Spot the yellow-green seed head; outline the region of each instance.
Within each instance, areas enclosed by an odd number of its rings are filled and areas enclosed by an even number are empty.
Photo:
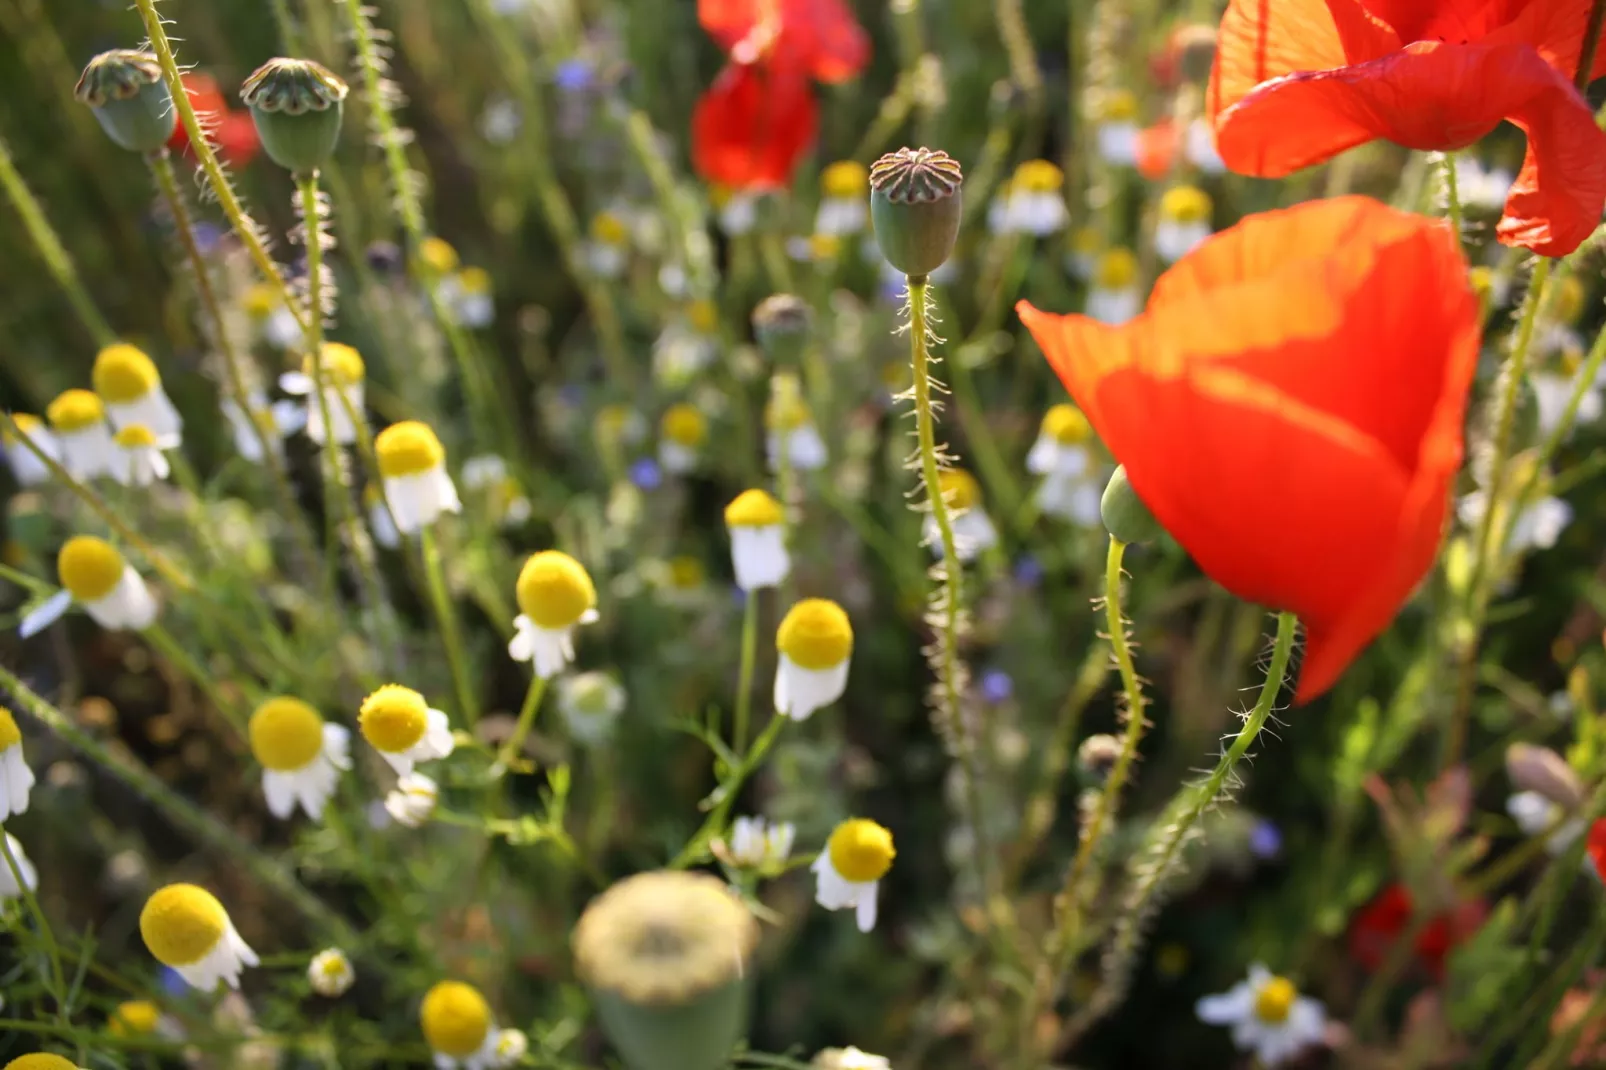
[[[266,153],[278,164],[295,174],[315,173],[332,155],[341,131],[343,103],[349,88],[342,79],[318,63],[305,59],[275,58],[262,65],[241,85],[241,99],[249,108]]]
[[[170,93],[164,81],[157,57],[150,52],[118,49],[102,53],[91,60],[84,70],[75,88],[74,95],[77,100],[91,107],[98,122],[109,137],[122,148],[139,153],[153,153],[162,149],[174,130],[175,114]]]

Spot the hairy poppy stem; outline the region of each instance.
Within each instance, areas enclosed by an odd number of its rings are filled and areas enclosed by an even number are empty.
[[[1455,155],[1451,152],[1440,153],[1440,162],[1445,191],[1447,216],[1458,245],[1463,241],[1463,213],[1459,197]]]

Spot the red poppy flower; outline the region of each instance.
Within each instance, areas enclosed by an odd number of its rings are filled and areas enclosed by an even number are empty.
[[[1162,179],[1172,171],[1181,146],[1176,124],[1167,117],[1148,127],[1140,130],[1137,136],[1135,150],[1135,167],[1144,178],[1154,181]]]
[[[1591,826],[1586,841],[1586,850],[1598,876],[1606,882],[1606,818],[1596,820]]]
[[[1462,455],[1462,422],[1479,347],[1478,306],[1457,244],[1441,222],[1391,209],[1364,197],[1343,197],[1252,216],[1206,241],[1160,276],[1143,315],[1117,328],[1082,316],[1053,316],[1022,301],[1016,309],[1057,373],[1154,515],[1212,578],[1244,599],[1298,613],[1306,632],[1306,649],[1296,701],[1305,702],[1328,689],[1361,649],[1387,625],[1436,557],[1452,482]]]
[[[1349,934],[1350,955],[1368,970],[1377,970],[1385,962],[1394,944],[1412,924],[1415,912],[1413,898],[1403,885],[1395,884],[1386,888],[1361,910],[1352,922]],[[1436,978],[1442,977],[1449,952],[1473,935],[1487,918],[1488,908],[1481,900],[1466,900],[1432,918],[1418,934],[1414,948],[1417,962]]]
[[[737,63],[749,64],[761,61],[773,69],[801,72],[819,81],[833,84],[851,79],[867,64],[870,52],[869,38],[842,0],[698,0],[699,23]]]
[[[1232,0],[1221,25],[1209,99],[1221,155],[1231,170],[1274,178],[1330,158],[1351,147],[1379,138],[1422,150],[1452,150],[1469,146],[1508,119],[1528,134],[1528,154],[1510,194],[1497,232],[1501,241],[1551,256],[1570,254],[1598,223],[1606,200],[1606,136],[1596,127],[1589,105],[1572,84],[1590,5],[1576,0]],[[1606,59],[1596,58],[1596,74],[1606,67]]]
[[[797,163],[816,135],[817,107],[805,76],[752,65],[730,64],[697,102],[692,121],[692,152],[695,169],[707,180],[738,190],[756,191],[786,186]]]

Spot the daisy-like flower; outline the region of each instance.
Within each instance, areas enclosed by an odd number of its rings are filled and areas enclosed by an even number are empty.
[[[1530,790],[1517,792],[1507,798],[1506,805],[1507,811],[1524,835],[1531,837],[1546,836],[1545,845],[1547,852],[1553,855],[1563,854],[1586,830],[1586,821],[1578,815],[1564,821],[1567,813],[1562,807],[1539,792]]]
[[[1092,432],[1086,418],[1074,405],[1063,403],[1054,406],[1045,414],[1038,437],[1025,460],[1028,470],[1043,477],[1037,491],[1038,506],[1045,515],[1057,516],[1084,528],[1100,524],[1100,500],[1102,493],[1102,473],[1096,470],[1090,447]]]
[[[400,685],[387,684],[370,694],[363,702],[359,711],[359,729],[364,737],[401,777],[412,773],[415,763],[445,758],[452,753],[455,743],[447,715],[443,711],[429,707],[421,693]]]
[[[365,365],[359,353],[351,346],[330,342],[322,346],[323,404],[315,396],[314,364],[310,355],[303,360],[303,371],[286,373],[280,377],[280,386],[286,393],[306,397],[304,430],[314,442],[323,445],[332,438],[337,445],[349,445],[357,441],[357,420],[364,420],[365,390]],[[322,412],[326,404],[329,415],[329,433],[325,429]]]
[[[980,486],[972,474],[962,469],[944,469],[939,476],[939,487],[948,510],[957,554],[962,563],[971,561],[997,544],[999,534],[982,506]],[[943,549],[936,517],[928,512],[923,524],[925,538],[936,554],[941,557]]]
[[[444,448],[431,428],[420,421],[403,421],[381,431],[373,443],[377,462],[384,485],[384,493],[396,526],[402,533],[414,535],[435,522],[441,514],[461,512],[461,503],[453,481],[446,470]]]
[[[506,462],[500,457],[489,453],[470,458],[463,463],[460,477],[463,488],[471,495],[480,495],[494,523],[506,526],[516,526],[528,520],[532,513],[532,505],[518,481],[509,471]]]
[[[292,697],[275,697],[259,705],[250,718],[247,731],[253,754],[263,768],[263,788],[269,810],[278,819],[289,819],[298,804],[313,821],[320,821],[326,803],[335,790],[340,771],[351,768],[348,728],[327,722],[308,704]]]
[[[283,456],[282,439],[302,428],[307,418],[303,406],[291,400],[270,401],[262,391],[251,391],[246,398],[244,409],[231,398],[225,397],[220,401],[220,408],[231,429],[236,450],[247,462],[260,463],[264,460],[263,440],[278,458]],[[261,436],[257,432],[257,427],[261,428]]]
[[[764,490],[755,488],[743,492],[726,507],[725,520],[731,539],[732,561],[738,587],[749,592],[765,587],[777,587],[790,572],[790,558],[786,547],[783,506]]]
[[[400,776],[396,785],[387,795],[384,802],[385,811],[395,822],[409,828],[419,828],[430,819],[438,802],[438,784],[430,777],[415,772]]]
[[[57,396],[47,408],[46,415],[60,451],[60,463],[74,479],[85,480],[101,476],[117,476],[121,467],[121,459],[107,422],[104,405],[96,394],[83,389],[70,389]]]
[[[756,227],[758,211],[758,198],[755,194],[733,190],[724,186],[715,186],[710,192],[710,200],[720,230],[728,236],[737,237],[750,233]]]
[[[528,1038],[522,1030],[514,1029],[499,1030],[497,1041],[493,1053],[494,1064],[499,1067],[510,1067],[518,1064],[528,1052]]]
[[[1284,1064],[1305,1050],[1322,1042],[1326,1024],[1324,1007],[1319,1001],[1299,994],[1291,981],[1271,973],[1263,964],[1250,966],[1249,977],[1224,994],[1204,997],[1196,1005],[1196,1015],[1206,1024],[1231,1027],[1233,1043],[1241,1051],[1253,1051],[1260,1064],[1269,1068]]]
[[[98,353],[91,372],[92,383],[105,408],[107,418],[118,430],[134,426],[145,426],[162,449],[176,447],[181,442],[182,420],[163,389],[155,364],[145,353],[132,345],[117,343],[104,348]]]
[[[614,725],[626,706],[627,696],[625,689],[611,674],[597,671],[574,674],[560,681],[557,698],[558,709],[572,737],[579,742],[594,746],[605,742],[611,734]]]
[[[821,235],[848,236],[863,233],[869,224],[869,187],[868,170],[865,165],[855,160],[842,160],[825,167],[821,177],[821,198],[815,217],[814,232]]]
[[[136,1000],[121,1002],[107,1019],[107,1029],[111,1035],[121,1037],[145,1036],[156,1033],[162,1022],[162,1014],[158,1005],[148,1000]]]
[[[847,614],[837,603],[824,599],[813,598],[800,601],[789,610],[779,626],[776,642],[779,654],[773,694],[774,707],[777,713],[799,721],[805,720],[816,710],[835,702],[845,691],[853,642],[853,633]]]
[[[857,926],[862,933],[874,929],[877,916],[878,881],[890,870],[896,852],[890,831],[873,821],[866,819],[850,819],[836,826],[827,844],[810,868],[816,875],[816,902],[826,910],[855,909]]]
[[[2,1070],[82,1070],[75,1063],[65,1057],[48,1053],[32,1053],[20,1056],[7,1063]]]
[[[388,550],[397,549],[401,544],[401,534],[393,517],[392,510],[379,486],[369,483],[362,490],[362,500],[368,516],[370,531],[376,545]]]
[[[1095,114],[1095,135],[1099,154],[1108,163],[1119,166],[1133,166],[1137,161],[1139,127],[1137,122],[1138,103],[1134,94],[1126,90],[1115,90],[1106,94]]]
[[[1169,263],[1178,260],[1208,238],[1212,232],[1210,224],[1212,201],[1207,194],[1193,186],[1177,186],[1165,191],[1160,201],[1154,237],[1155,249],[1161,259]]]
[[[688,303],[680,314],[672,318],[654,343],[653,350],[654,377],[664,385],[671,388],[683,386],[712,365],[719,354],[719,320],[717,307],[704,297]]]
[[[429,285],[437,285],[459,268],[461,261],[458,253],[453,245],[439,236],[430,236],[419,244],[417,269]]]
[[[623,274],[628,261],[630,232],[628,226],[618,214],[604,211],[597,214],[591,219],[588,230],[588,240],[583,243],[581,251],[582,259],[593,275],[605,279],[615,279]]]
[[[488,326],[494,321],[495,311],[493,281],[488,271],[481,267],[474,266],[464,268],[442,281],[439,288],[439,295],[447,310],[457,324],[470,329],[480,329]]]
[[[46,456],[60,463],[61,459],[60,445],[38,416],[18,413],[12,415],[15,431],[8,425],[0,428],[0,448],[13,475],[19,485],[26,488],[41,484],[50,480],[51,470],[19,437],[24,438]]]
[[[543,551],[531,556],[522,568],[516,584],[516,599],[521,612],[515,619],[516,636],[509,643],[509,654],[515,661],[532,661],[535,674],[545,680],[554,676],[574,659],[573,631],[576,626],[598,620],[596,588],[584,567],[572,557],[560,551]]]
[[[242,302],[248,317],[263,341],[277,350],[301,349],[304,345],[305,335],[293,312],[282,302],[274,288],[265,283],[259,283],[247,290]]]
[[[60,618],[75,600],[102,628],[142,631],[156,619],[157,606],[142,578],[110,543],[94,536],[74,536],[58,552],[57,571],[63,589],[27,614],[20,623],[19,634],[25,638],[35,634]]]
[[[210,892],[192,884],[172,884],[159,889],[147,900],[139,919],[140,930],[147,948],[158,961],[178,973],[187,984],[203,992],[212,992],[221,980],[236,990],[244,967],[258,965],[258,957],[236,931],[224,907]]]
[[[308,968],[308,980],[314,992],[326,998],[334,999],[344,995],[355,983],[355,971],[348,957],[339,949],[331,948],[320,952],[312,958]]]
[[[825,1049],[816,1054],[810,1065],[820,1070],[891,1070],[890,1060],[886,1057],[865,1052],[853,1046],[840,1049]]]
[[[495,1066],[498,1034],[490,1007],[479,991],[469,984],[455,981],[442,981],[433,986],[424,997],[420,1009],[420,1021],[425,1040],[433,1052],[436,1070],[488,1070]]]
[[[688,403],[679,403],[666,410],[661,420],[658,459],[664,470],[672,474],[685,474],[695,468],[708,434],[707,419],[697,407]]]
[[[141,424],[130,424],[121,428],[114,436],[114,441],[120,452],[121,469],[117,477],[119,482],[136,487],[146,487],[171,475],[171,467],[164,455],[158,439],[150,429]]]
[[[1023,233],[1042,238],[1064,229],[1068,220],[1068,214],[1063,195],[1064,175],[1061,169],[1050,161],[1040,159],[1023,162],[989,209],[989,227],[998,234]]]
[[[1066,266],[1070,274],[1085,282],[1092,279],[1097,269],[1100,257],[1105,247],[1103,235],[1097,227],[1085,226],[1076,231],[1071,237],[1066,255]]]
[[[1135,317],[1141,309],[1142,301],[1138,288],[1139,266],[1137,258],[1130,249],[1116,247],[1105,251],[1099,258],[1086,299],[1085,314],[1091,318],[1110,325],[1123,324]]]
[[[783,822],[771,823],[761,817],[740,816],[734,820],[729,841],[728,856],[734,865],[762,871],[773,871],[781,869],[789,858],[795,838],[795,825]]]
[[[795,390],[777,392],[766,409],[766,422],[768,429],[766,444],[767,460],[772,471],[779,470],[779,459],[784,449],[792,470],[801,472],[818,470],[826,464],[828,459],[827,448],[814,423],[808,405]]]
[[[35,776],[25,760],[22,735],[12,712],[0,705],[0,823],[27,811],[30,793],[35,781]]]
[[[4,856],[0,853],[0,902],[21,897],[23,886],[30,892],[37,891],[37,871],[25,853],[20,842],[12,835],[4,833],[5,841],[11,860],[15,865],[15,872]],[[21,879],[20,885],[18,881],[19,875]]]

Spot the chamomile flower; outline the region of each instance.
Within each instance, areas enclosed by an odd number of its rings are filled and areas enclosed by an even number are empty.
[[[1085,282],[1092,279],[1097,269],[1100,257],[1105,247],[1103,235],[1097,227],[1085,226],[1076,231],[1071,237],[1065,259],[1068,271],[1075,277]]]
[[[391,507],[380,488],[372,483],[363,488],[362,499],[368,515],[370,531],[376,545],[388,550],[393,550],[401,546],[401,534],[393,515]]]
[[[5,842],[10,855],[11,861],[15,863],[15,872],[6,861],[4,854],[0,854],[0,902],[21,897],[23,886],[30,892],[37,891],[37,870],[26,855],[20,842],[12,835],[5,833]],[[18,879],[19,875],[21,879],[20,885]]]
[[[23,618],[18,631],[24,638],[31,636],[61,617],[74,600],[103,628],[141,630],[149,626],[156,617],[157,606],[142,578],[111,544],[94,536],[74,536],[58,552],[57,572],[64,589],[41,604]]]
[[[263,788],[269,811],[280,820],[289,818],[298,804],[313,821],[320,821],[326,803],[335,790],[340,771],[351,768],[348,728],[327,722],[308,704],[292,697],[275,697],[259,705],[248,722],[248,735],[253,755],[263,767]]]
[[[679,403],[666,410],[661,420],[658,459],[665,471],[679,475],[692,471],[696,466],[708,434],[707,419],[697,407],[688,403]]]
[[[148,1000],[135,1000],[120,1003],[107,1019],[107,1030],[112,1036],[125,1037],[154,1035],[162,1024],[162,1014],[158,1005]]]
[[[253,391],[246,395],[246,404],[243,409],[234,399],[226,397],[221,400],[220,408],[230,426],[236,450],[244,460],[255,464],[264,461],[263,442],[278,457],[283,458],[283,439],[304,426],[306,415],[303,406],[291,400],[270,401],[262,391]]]
[[[1139,132],[1137,98],[1128,90],[1115,90],[1106,94],[1095,114],[1095,134],[1098,151],[1105,162],[1118,166],[1131,166],[1136,164]]]
[[[756,225],[758,198],[752,194],[735,191],[725,187],[715,187],[711,192],[710,200],[715,212],[719,228],[726,235],[734,237],[750,233]]]
[[[1086,299],[1085,312],[1089,317],[1107,324],[1118,325],[1129,321],[1141,311],[1141,296],[1138,289],[1139,266],[1135,254],[1129,249],[1117,247],[1105,251],[1099,258]]]
[[[824,466],[828,459],[827,448],[814,423],[809,407],[795,391],[784,391],[773,397],[766,411],[767,434],[766,451],[769,465],[772,471],[779,470],[779,460],[784,450],[792,470],[802,472],[818,470]]]
[[[866,819],[851,819],[838,824],[824,849],[809,868],[816,874],[816,902],[826,910],[854,909],[858,928],[864,933],[874,929],[877,916],[878,881],[890,870],[896,852],[890,831],[873,821]]]
[[[419,828],[430,819],[438,802],[438,784],[431,778],[420,773],[413,772],[401,776],[384,801],[384,809],[391,819],[408,828]]]
[[[331,948],[320,952],[312,958],[308,968],[308,980],[314,992],[326,998],[334,999],[344,995],[355,983],[355,972],[348,957],[339,949]]]
[[[997,234],[1023,233],[1038,237],[1045,237],[1064,228],[1069,218],[1063,195],[1064,175],[1061,169],[1050,161],[1039,159],[1022,163],[999,197],[995,199],[989,211],[989,226]]]
[[[680,314],[670,320],[655,342],[653,348],[653,365],[655,378],[664,385],[671,388],[682,386],[711,366],[719,354],[719,320],[717,307],[704,297],[688,302]]]
[[[433,986],[424,997],[420,1009],[420,1023],[426,1042],[433,1052],[436,1070],[488,1070],[495,1065],[498,1034],[490,1007],[477,989],[463,982],[443,981]]]
[[[1039,435],[1026,459],[1027,470],[1044,477],[1036,492],[1038,506],[1045,515],[1056,516],[1083,527],[1090,527],[1100,522],[1100,500],[1103,488],[1102,472],[1096,471],[1091,449],[1092,431],[1084,415],[1074,405],[1063,403],[1054,406],[1045,414]]]
[[[472,496],[478,495],[494,523],[510,527],[524,523],[532,514],[533,507],[516,477],[509,472],[506,462],[497,455],[485,454],[470,458],[463,462],[460,478],[464,490]]]
[[[775,498],[763,490],[754,488],[743,492],[725,508],[725,521],[730,535],[732,560],[738,587],[749,592],[765,587],[778,587],[790,572],[790,560],[786,545],[783,507]]]
[[[522,1030],[507,1029],[499,1031],[493,1054],[494,1065],[498,1067],[510,1067],[518,1064],[528,1052],[528,1038]]]
[[[117,343],[101,349],[93,365],[91,377],[95,392],[103,403],[107,418],[116,429],[137,425],[146,427],[163,449],[179,445],[181,438],[182,420],[164,391],[155,365],[145,353],[132,345]]]
[[[610,674],[598,671],[575,674],[560,680],[557,697],[557,707],[571,736],[579,742],[594,746],[605,742],[611,734],[613,726],[625,708],[627,697],[624,687]]]
[[[25,812],[28,808],[30,792],[35,782],[34,774],[25,759],[21,732],[11,711],[0,705],[0,823]]]
[[[1155,249],[1161,259],[1169,263],[1178,260],[1209,237],[1212,232],[1210,224],[1212,202],[1209,196],[1197,188],[1190,186],[1176,186],[1166,191],[1160,201],[1154,237]]]
[[[430,236],[421,243],[418,250],[418,265],[419,273],[424,276],[427,282],[438,285],[440,281],[456,271],[461,263],[459,254],[451,243],[438,236]]]
[[[1546,835],[1545,848],[1552,855],[1562,855],[1586,831],[1587,823],[1583,817],[1577,816],[1565,820],[1566,810],[1537,791],[1522,791],[1509,796],[1506,803],[1507,812],[1527,837]]]
[[[3,1070],[82,1070],[75,1063],[65,1057],[48,1053],[32,1053],[19,1056],[6,1064]]]
[[[734,819],[728,847],[729,861],[738,866],[764,871],[776,871],[783,867],[790,855],[795,838],[796,830],[794,824],[783,822],[771,823],[761,817],[742,816]]]
[[[855,160],[842,160],[825,167],[821,177],[821,198],[815,217],[814,234],[840,236],[855,235],[865,231],[869,223],[869,189],[868,170],[865,165]]]
[[[61,459],[60,447],[55,437],[38,417],[28,414],[12,414],[16,432],[8,425],[0,428],[0,447],[3,451],[7,464],[18,484],[26,488],[47,482],[51,476],[50,468],[20,439],[25,439],[46,456],[60,463]]]
[[[572,557],[559,551],[543,551],[531,556],[524,565],[516,583],[516,598],[521,612],[515,619],[516,634],[509,644],[509,654],[516,661],[532,661],[535,674],[544,679],[554,676],[574,659],[572,632],[576,626],[597,620],[595,587],[584,567]]]
[[[208,891],[192,884],[174,884],[158,889],[146,902],[139,919],[140,930],[147,949],[162,964],[174,970],[189,985],[203,992],[212,992],[220,981],[237,990],[240,975],[245,967],[258,965],[258,957],[238,934],[222,904]]]
[[[263,341],[280,351],[303,348],[305,341],[305,334],[295,315],[270,285],[261,282],[245,292],[243,304],[248,317]]]
[[[47,408],[47,418],[60,450],[60,463],[74,479],[85,480],[100,476],[114,476],[120,471],[120,456],[107,423],[104,405],[96,394],[83,389],[70,389],[57,396]]]
[[[800,601],[789,610],[779,626],[776,643],[779,654],[773,697],[775,712],[798,721],[805,720],[816,710],[835,702],[845,691],[853,642],[853,633],[847,614],[837,603],[824,599],[812,598]]]
[[[584,262],[594,276],[605,279],[616,279],[622,275],[627,264],[629,249],[629,228],[619,214],[604,211],[592,217],[588,230],[588,239],[582,244],[581,255]]]
[[[325,343],[322,348],[323,404],[314,396],[316,384],[314,363],[310,356],[304,359],[302,371],[286,373],[280,379],[280,386],[286,393],[307,397],[304,427],[308,436],[321,446],[331,439],[338,445],[350,445],[357,440],[357,421],[363,419],[365,400],[365,365],[359,353],[350,346],[339,343]],[[325,429],[322,410],[326,405],[329,417],[329,431]]]
[[[444,306],[456,324],[471,329],[480,329],[488,326],[494,321],[495,313],[493,281],[488,271],[479,267],[466,267],[443,280],[438,292]]]
[[[444,449],[431,427],[419,421],[402,421],[381,431],[374,441],[376,460],[384,485],[384,493],[397,528],[404,534],[414,535],[435,522],[441,514],[461,512],[461,504],[455,486],[446,470]]]
[[[415,763],[445,758],[452,753],[455,743],[447,716],[443,711],[428,707],[424,697],[416,691],[397,684],[387,684],[370,694],[363,702],[359,711],[359,729],[364,737],[400,776],[412,773]]]
[[[982,506],[980,486],[974,476],[961,469],[944,469],[939,476],[939,486],[948,510],[957,555],[962,562],[971,561],[997,544],[998,532]],[[943,548],[936,516],[928,512],[923,524],[925,538],[935,554],[941,556]]]
[[[139,424],[131,424],[121,428],[114,437],[114,441],[120,452],[122,465],[117,481],[136,487],[146,487],[158,481],[166,479],[171,473],[171,466],[163,454],[157,438],[149,428]]]
[[[1291,1061],[1306,1049],[1321,1043],[1326,1027],[1325,1011],[1321,1002],[1300,995],[1291,981],[1272,974],[1263,965],[1255,964],[1250,969],[1248,978],[1224,994],[1204,997],[1196,1005],[1196,1015],[1206,1024],[1231,1027],[1233,1042],[1240,1051],[1253,1051],[1260,1064],[1269,1068]]]
[[[890,1060],[886,1057],[865,1052],[853,1046],[840,1049],[825,1049],[816,1054],[810,1065],[818,1070],[892,1070]]]

